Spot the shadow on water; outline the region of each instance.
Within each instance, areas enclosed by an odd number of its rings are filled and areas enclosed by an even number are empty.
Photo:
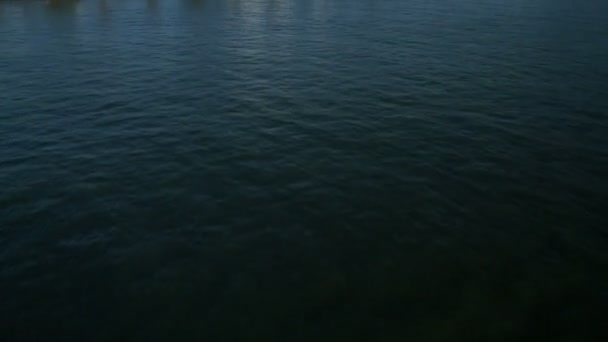
[[[188,10],[200,11],[206,7],[209,1],[205,0],[185,0],[180,2],[181,5]],[[97,0],[99,13],[106,16],[117,6],[112,0]],[[52,6],[62,8],[66,8],[68,7],[77,8],[79,0],[49,0],[49,7]],[[158,0],[146,0],[145,5],[149,13],[159,14],[164,2]]]
[[[159,1],[157,0],[146,0],[146,4],[147,8],[148,11],[154,14],[158,14],[159,12]]]
[[[78,7],[80,4],[80,0],[48,0],[47,3],[48,8],[51,10],[59,12],[71,13],[75,12]]]
[[[0,3],[7,5],[17,5],[20,7],[29,8],[33,6],[36,8],[44,7],[51,13],[72,14],[76,14],[79,7],[91,5],[96,6],[98,11],[98,15],[107,19],[113,11],[123,8],[122,1],[108,0],[97,0],[86,2],[79,0],[51,0],[29,1],[0,0]],[[189,11],[195,11],[199,12],[209,6],[209,0],[184,0],[175,2],[156,0],[146,0],[142,1],[149,13],[158,14],[167,6],[172,6],[176,4]],[[12,6],[0,6],[0,17],[6,16],[7,10]]]
[[[108,0],[99,0],[98,3],[98,8],[100,15],[101,16],[103,17],[108,15],[111,9],[111,7],[108,3]]]
[[[207,4],[207,0],[188,0],[190,1],[186,1],[186,6],[189,8],[187,9],[199,10],[203,9],[206,5]]]

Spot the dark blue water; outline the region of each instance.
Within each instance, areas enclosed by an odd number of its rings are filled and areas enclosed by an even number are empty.
[[[605,341],[608,302],[608,2],[599,0],[140,0],[24,1],[0,2],[0,340],[201,341]]]

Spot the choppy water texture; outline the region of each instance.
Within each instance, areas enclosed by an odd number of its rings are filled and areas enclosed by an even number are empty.
[[[81,0],[0,2],[0,340],[154,341],[159,340],[248,341],[607,341],[608,304],[608,2],[597,0],[225,0]]]

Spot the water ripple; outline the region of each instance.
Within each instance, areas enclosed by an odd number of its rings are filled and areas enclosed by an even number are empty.
[[[608,203],[607,59],[608,9],[602,1],[454,1],[392,0],[270,1],[53,0],[0,2],[0,291],[5,299],[0,310],[0,340],[27,340],[51,336],[83,339],[188,340],[264,339],[291,340],[480,340],[569,337],[590,341],[605,333],[607,243],[605,207]]]

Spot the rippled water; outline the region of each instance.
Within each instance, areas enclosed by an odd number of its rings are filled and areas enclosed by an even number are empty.
[[[604,341],[608,298],[608,58],[608,2],[597,0],[231,0],[138,0],[26,1],[0,2],[0,332],[0,340],[60,340],[353,341],[557,341]]]

